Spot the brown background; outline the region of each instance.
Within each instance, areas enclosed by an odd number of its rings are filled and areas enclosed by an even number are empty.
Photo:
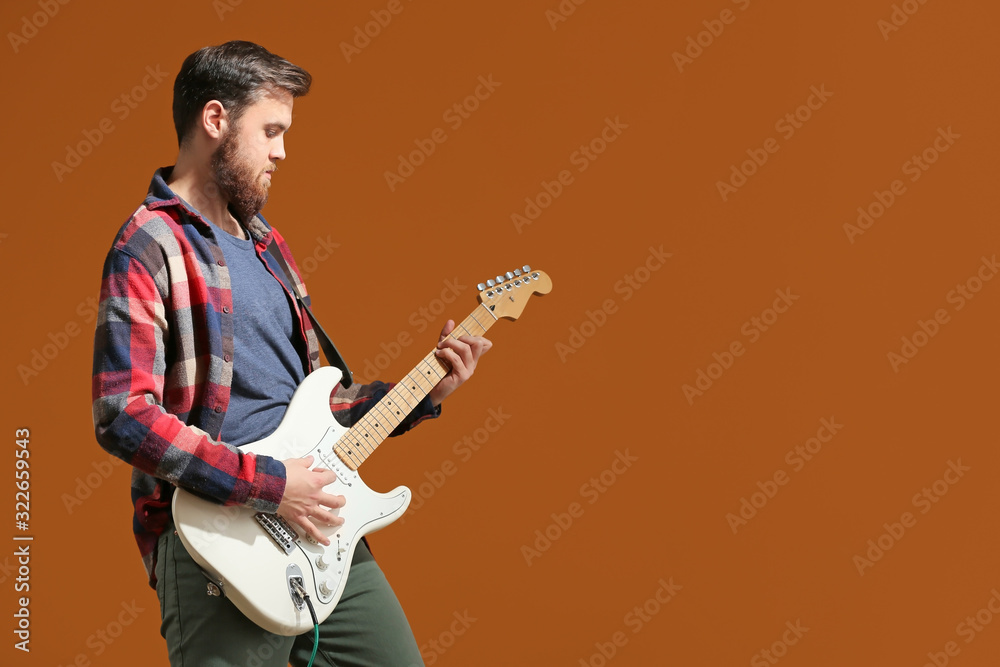
[[[559,3],[410,2],[349,64],[339,48],[386,3],[204,2],[69,2],[17,48],[5,43],[4,202],[0,249],[4,267],[3,468],[13,470],[15,428],[31,429],[31,654],[13,651],[14,573],[0,571],[3,664],[68,665],[81,654],[94,665],[166,664],[155,595],[147,588],[130,532],[127,469],[121,465],[69,513],[63,498],[107,459],[92,437],[89,381],[92,326],[86,304],[98,291],[102,259],[118,227],[140,202],[153,170],[176,156],[170,111],[172,81],[186,54],[237,37],[256,41],[312,71],[314,91],[295,105],[295,120],[265,213],[286,235],[301,264],[328,238],[340,246],[308,278],[316,309],[358,372],[403,330],[417,338],[381,375],[399,377],[433,344],[441,318],[420,335],[407,318],[439,297],[447,278],[466,286],[446,315],[461,318],[475,305],[474,283],[527,262],[552,275],[553,294],[531,300],[521,320],[493,328],[494,347],[471,383],[447,402],[445,417],[389,445],[365,467],[368,484],[382,491],[402,483],[416,489],[449,458],[458,471],[414,514],[372,538],[373,547],[408,613],[429,665],[770,665],[757,653],[781,640],[788,621],[810,629],[781,659],[782,665],[923,665],[950,640],[961,650],[949,663],[966,667],[997,664],[1000,623],[987,624],[967,644],[957,625],[984,608],[1000,581],[996,415],[998,281],[989,282],[960,310],[946,296],[1000,250],[995,189],[998,151],[995,11],[975,2],[905,2],[914,14],[885,40],[877,24],[893,15],[892,2],[696,1],[674,4],[588,1],[553,29],[545,15]],[[449,138],[392,193],[383,174],[439,126]],[[565,168],[575,179],[532,225],[517,230],[510,218]],[[878,221],[851,243],[843,227],[897,178],[907,187]],[[772,136],[781,147],[725,202],[715,185]],[[950,318],[911,361],[894,370],[887,357],[941,307]],[[725,519],[780,469],[790,479],[735,535]],[[736,340],[746,351],[691,405],[681,390]],[[736,19],[680,73],[672,57],[726,8]],[[575,501],[584,513],[529,566],[521,550]],[[854,561],[907,510],[917,522],[861,576]],[[582,174],[570,161],[573,152],[599,135],[607,117],[629,125]],[[115,127],[61,182],[52,167],[106,117]],[[800,298],[754,343],[741,328],[787,288]],[[441,117],[489,75],[501,84],[457,130]],[[902,168],[949,127],[961,137],[914,183]],[[618,309],[564,362],[556,349],[608,298]],[[500,407],[510,419],[466,462],[452,448]],[[83,331],[25,383],[17,369],[73,322]],[[614,286],[660,246],[673,257],[628,299]],[[844,426],[799,472],[785,454],[815,435],[824,417]],[[924,515],[911,499],[959,461],[970,469]],[[610,467],[617,449],[638,459],[591,505],[580,487]],[[812,85],[833,95],[787,140],[774,123],[808,101]],[[683,587],[637,633],[626,615],[655,595],[661,579]],[[148,65],[169,75],[123,118],[114,100],[142,82]],[[21,32],[40,5],[17,0],[0,9],[3,33]],[[133,601],[143,612],[109,645],[91,638]],[[465,611],[477,620],[443,652],[429,646]],[[14,535],[12,471],[4,482],[8,538]],[[598,652],[618,631],[627,640],[608,661]]]

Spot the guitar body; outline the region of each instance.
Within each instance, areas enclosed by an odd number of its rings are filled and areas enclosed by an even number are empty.
[[[393,522],[405,512],[411,499],[410,490],[401,486],[384,495],[367,488],[357,471],[345,465],[334,451],[334,446],[347,431],[331,415],[329,397],[342,376],[340,370],[332,367],[323,367],[310,374],[295,392],[279,428],[265,439],[240,447],[242,451],[270,456],[279,460],[314,456],[314,466],[334,470],[338,479],[323,490],[347,498],[344,507],[331,511],[345,520],[339,527],[318,527],[332,542],[328,548],[298,534],[275,515],[264,515],[244,507],[219,505],[178,488],[173,495],[173,517],[178,534],[193,559],[221,586],[226,595],[248,618],[272,633],[291,637],[311,629],[313,624],[308,608],[293,590],[291,580],[296,579],[307,591],[320,622],[328,617],[343,594],[355,548],[361,537]]]
[[[280,517],[236,506],[222,506],[181,489],[175,490],[172,507],[176,531],[190,554],[241,612],[264,629],[283,636],[299,635],[313,627],[311,615],[298,591],[300,585],[309,597],[320,623],[328,617],[343,594],[355,549],[360,538],[395,521],[405,512],[413,495],[403,485],[386,494],[374,493],[361,479],[356,469],[451,370],[431,351],[349,430],[341,426],[330,412],[329,397],[341,378],[341,371],[332,367],[322,367],[309,375],[295,392],[279,428],[263,440],[241,447],[244,451],[283,460],[313,456],[315,466],[333,470],[338,479],[324,491],[347,498],[344,507],[331,511],[344,519],[342,527],[318,527],[332,543],[328,548],[300,535]],[[449,334],[453,339],[464,335],[481,336],[500,318],[516,320],[533,294],[548,294],[553,284],[546,274],[526,266],[479,285],[478,307]]]

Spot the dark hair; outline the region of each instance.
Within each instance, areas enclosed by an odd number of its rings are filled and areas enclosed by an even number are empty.
[[[307,94],[311,84],[311,75],[306,71],[256,44],[246,41],[231,41],[221,45],[205,47],[193,53],[186,58],[174,83],[173,118],[179,145],[207,103],[217,99],[227,111],[232,122],[236,123],[247,108],[269,92],[276,90],[285,90],[295,98]]]

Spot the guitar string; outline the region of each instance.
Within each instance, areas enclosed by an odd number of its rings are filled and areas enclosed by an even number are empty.
[[[349,430],[343,440],[334,445],[334,450],[342,459],[346,457],[356,468],[360,466],[402,421],[405,417],[437,384],[448,370],[432,351],[404,376],[411,380],[413,388],[418,387],[419,396],[403,382],[398,383]],[[485,309],[493,319],[485,327],[475,316],[475,309],[449,336],[458,339],[462,334],[458,332],[459,327],[469,335],[474,335],[469,328],[474,323],[484,334],[497,319],[484,303],[476,307]],[[421,365],[430,369],[437,377],[436,381],[432,381],[419,374],[420,379],[427,382],[426,389],[421,382],[413,381],[412,372],[421,370]],[[408,407],[405,413],[390,407],[394,401]],[[409,393],[417,401],[412,406],[406,399],[403,391]],[[386,421],[393,426],[387,430],[380,422]],[[344,440],[354,447],[347,449],[342,447]],[[373,413],[380,415],[383,419],[375,421]]]

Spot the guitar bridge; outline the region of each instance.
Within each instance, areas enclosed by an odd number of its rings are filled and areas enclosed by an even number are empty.
[[[268,534],[278,547],[282,549],[286,555],[292,552],[295,547],[295,542],[298,538],[297,534],[283,518],[275,514],[256,513],[254,518]]]

